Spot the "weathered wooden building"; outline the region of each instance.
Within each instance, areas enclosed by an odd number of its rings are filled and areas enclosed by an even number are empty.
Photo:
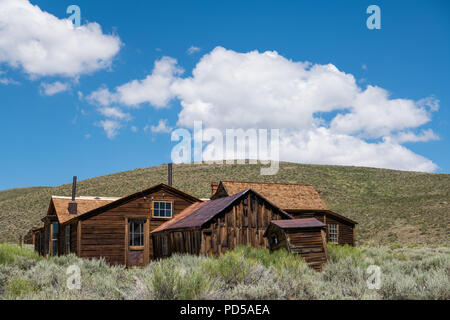
[[[104,258],[109,264],[122,264],[128,266],[141,266],[149,263],[152,259],[166,257],[174,253],[209,254],[218,255],[233,249],[239,244],[275,250],[278,244],[271,243],[271,234],[280,233],[286,240],[287,250],[299,253],[309,259],[312,264],[322,262],[323,258],[315,255],[326,254],[326,246],[319,247],[318,236],[337,243],[354,245],[353,230],[356,222],[330,211],[312,186],[281,184],[235,182],[223,182],[212,184],[213,190],[211,200],[203,201],[166,184],[160,184],[136,193],[120,198],[94,197],[76,197],[76,178],[74,177],[72,197],[64,197],[52,196],[46,216],[41,220],[45,223],[40,227],[32,229],[27,238],[34,243],[35,250],[44,256],[60,255],[72,253],[83,258]],[[306,227],[307,221],[315,221],[316,225]],[[295,222],[285,223],[280,220],[291,220]],[[169,165],[169,181],[171,181],[171,169]],[[301,218],[299,223],[295,218]]]
[[[327,241],[343,245],[347,244],[355,246],[354,229],[357,223],[350,219],[330,210],[312,185],[285,184],[273,183],[263,183],[228,181],[220,181],[222,182],[210,184],[212,193],[211,199],[216,199],[229,196],[240,192],[247,189],[252,189],[260,194],[277,206],[297,219],[304,218],[314,218],[326,224],[326,233]]]
[[[238,245],[250,245],[256,248],[267,248],[267,240],[263,235],[272,220],[287,219],[293,219],[291,216],[251,189],[248,189],[230,196],[195,204],[185,209],[179,216],[152,231],[154,254],[156,258],[168,257],[174,253],[183,253],[207,255],[219,255],[228,250],[232,250]]]
[[[43,228],[39,229],[35,244],[35,248],[43,255],[59,255],[73,253],[82,258],[104,258],[109,264],[123,264],[128,266],[145,265],[153,258],[153,245],[149,232],[175,217],[187,207],[200,200],[165,184],[159,184],[150,188],[122,198],[100,198],[82,197],[76,198],[52,197],[47,216],[43,220],[45,224]],[[68,209],[70,202],[72,208]]]
[[[304,258],[308,265],[319,272],[328,259],[326,235],[326,225],[314,218],[302,218],[304,219],[280,220],[271,222],[264,235],[268,240],[269,251],[272,251],[284,248],[290,252],[299,254]]]

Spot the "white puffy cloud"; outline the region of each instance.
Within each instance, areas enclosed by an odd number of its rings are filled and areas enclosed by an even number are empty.
[[[160,119],[157,125],[156,126],[152,125],[151,127],[145,126],[147,127],[143,129],[146,131],[150,128],[151,132],[156,133],[168,133],[172,131],[174,129],[168,125],[168,120],[166,119]]]
[[[120,50],[121,42],[117,36],[103,34],[100,25],[96,23],[88,23],[76,29],[68,19],[60,19],[51,14],[41,10],[37,5],[33,5],[27,0],[0,0],[0,63],[6,63],[15,68],[22,68],[24,72],[33,77],[46,76],[53,76],[76,77],[82,74],[90,73],[109,66],[113,58]]]
[[[20,83],[13,79],[9,78],[5,76],[5,72],[0,70],[0,84],[7,85],[16,85],[20,84]]]
[[[374,86],[360,87],[353,76],[342,71],[332,64],[323,65],[292,61],[273,51],[241,53],[219,47],[203,56],[194,69],[191,77],[179,77],[180,72],[167,72],[167,79],[162,86],[158,86],[158,95],[165,98],[157,100],[147,93],[152,86],[144,81],[133,81],[125,85],[129,96],[138,95],[140,99],[123,99],[123,91],[117,89],[102,100],[106,103],[111,103],[110,95],[117,95],[113,102],[119,102],[129,106],[145,102],[158,107],[166,106],[172,98],[179,99],[182,108],[176,125],[192,128],[195,121],[202,121],[205,129],[254,128],[280,129],[280,152],[281,160],[310,163],[353,165],[420,171],[433,171],[438,168],[433,162],[404,147],[401,143],[427,141],[435,138],[429,131],[418,135],[413,132],[430,121],[432,112],[438,109],[439,101],[432,97],[417,101],[409,99],[392,99],[386,89]],[[174,60],[165,59],[171,62],[169,70],[179,70]],[[147,78],[154,76],[156,68]]]
[[[98,125],[103,128],[105,132],[108,139],[112,139],[117,135],[119,130],[122,126],[120,122],[113,120],[103,120],[99,122]]]
[[[89,102],[105,106],[115,103],[120,103],[127,106],[134,107],[144,103],[148,103],[156,107],[165,107],[173,97],[170,88],[172,84],[183,71],[182,69],[178,67],[175,59],[167,57],[163,57],[162,59],[155,62],[153,72],[142,80],[134,80],[116,88],[112,93],[106,88],[101,88],[91,93],[87,98]]]
[[[435,140],[439,140],[440,138],[439,136],[434,133],[432,129],[427,129],[429,130],[422,130],[422,132],[418,134],[415,133],[411,131],[401,132],[395,135],[390,137],[386,137],[385,140],[386,141],[394,143],[417,142],[425,142]]]
[[[71,84],[58,81],[56,81],[52,83],[48,83],[42,82],[41,85],[41,94],[49,96],[52,96],[59,93],[64,92],[70,89],[70,85]]]
[[[194,46],[192,46],[188,48],[187,53],[189,55],[191,55],[201,51],[201,48]]]
[[[99,108],[98,111],[104,116],[108,118],[110,118],[128,121],[129,120],[131,120],[131,117],[129,113],[127,113],[123,112],[120,108],[114,107],[102,107],[104,108]]]

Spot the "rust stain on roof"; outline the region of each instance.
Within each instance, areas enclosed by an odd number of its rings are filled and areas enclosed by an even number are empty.
[[[284,210],[327,210],[329,209],[313,186],[309,185],[286,184],[272,183],[236,182],[238,181],[222,181],[223,186],[226,188],[228,195],[232,195],[247,189],[251,189],[268,199],[275,205]]]

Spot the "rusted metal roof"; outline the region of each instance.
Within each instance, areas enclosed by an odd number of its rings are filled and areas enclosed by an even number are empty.
[[[283,229],[290,229],[309,228],[319,228],[326,227],[326,225],[318,220],[314,218],[305,218],[303,219],[279,220],[275,220],[271,221],[271,223]]]

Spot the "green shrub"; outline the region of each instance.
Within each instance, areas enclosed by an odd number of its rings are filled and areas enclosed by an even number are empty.
[[[34,263],[43,259],[43,258],[38,255],[39,254],[27,246],[22,247],[22,248],[17,245],[10,244],[4,243],[0,243],[0,264],[13,264],[22,265],[28,267]]]
[[[196,299],[205,294],[211,287],[211,280],[204,274],[200,268],[194,269],[190,268],[186,268],[183,264],[175,263],[175,260],[180,260],[179,256],[173,259],[166,259],[153,264],[151,283],[155,300],[156,299],[162,299],[167,300],[171,299],[190,300]]]
[[[24,295],[30,295],[36,292],[37,290],[34,284],[29,280],[17,278],[12,278],[7,286],[3,295],[4,298],[9,299],[15,299],[20,297]]]
[[[344,259],[346,260],[349,259],[356,265],[363,264],[363,253],[360,248],[351,246],[346,244],[347,245],[340,245],[329,243],[328,242],[327,246],[329,258],[329,262],[336,263]]]

